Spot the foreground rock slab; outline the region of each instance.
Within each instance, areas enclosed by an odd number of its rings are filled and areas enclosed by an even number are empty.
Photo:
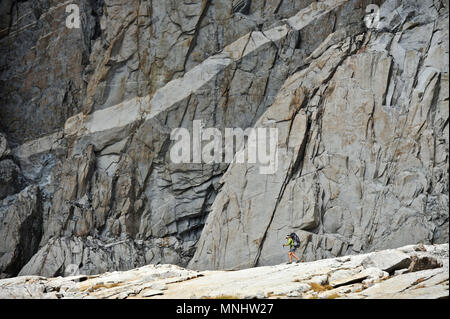
[[[68,277],[47,278],[39,276],[24,276],[0,280],[0,298],[47,298],[56,299],[79,298],[111,298],[115,299],[138,298],[221,298],[306,298],[310,299],[339,298],[432,298],[449,298],[449,244],[439,245],[413,245],[365,254],[326,259],[313,262],[259,267],[235,271],[193,271],[173,265],[149,265],[124,272],[110,272],[95,276],[80,275]],[[429,267],[411,267],[413,261],[425,264]]]

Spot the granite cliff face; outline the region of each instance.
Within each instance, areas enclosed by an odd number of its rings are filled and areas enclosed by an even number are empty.
[[[307,261],[420,243],[431,244],[448,243],[448,1],[384,1],[338,0],[306,1],[264,0],[228,1],[196,0],[146,1],[138,0],[1,1],[0,120],[0,271],[4,277],[22,275],[63,276],[70,265],[87,276],[113,270],[127,270],[149,264],[174,264],[195,269],[226,269],[278,264],[285,254],[280,248],[285,235],[295,230],[301,239],[300,255]],[[277,173],[264,176],[254,164],[174,164],[170,159],[171,129],[182,127],[192,131],[194,119],[223,132],[227,128],[271,127],[279,129]],[[81,28],[66,28],[67,4],[79,5]],[[368,24],[366,10],[370,4],[378,4],[380,20]]]

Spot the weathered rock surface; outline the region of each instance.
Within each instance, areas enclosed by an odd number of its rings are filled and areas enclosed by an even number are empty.
[[[232,164],[221,180],[221,188],[215,199],[190,266],[195,269],[241,268],[275,263],[283,253],[277,249],[285,235],[297,231],[301,240],[300,254],[307,260],[350,254],[382,248],[392,248],[411,243],[448,243],[448,53],[448,49],[433,47],[434,43],[448,43],[448,8],[434,6],[433,2],[405,2],[387,1],[380,9],[381,22],[372,30],[337,40],[331,35],[308,59],[311,63],[288,79],[280,90],[274,102],[256,123],[256,127],[275,127],[279,129],[279,168],[275,175],[260,175],[255,164]],[[414,15],[415,10],[421,11],[420,15]]]
[[[38,247],[42,234],[42,218],[41,195],[38,187],[30,186],[25,189],[18,194],[3,200],[0,206],[0,223],[1,227],[0,238],[0,274],[2,277],[7,276],[13,276],[17,275],[19,270],[24,266],[35,253]]]
[[[411,259],[434,258],[442,263],[439,268],[409,272],[390,276],[378,268],[364,266],[364,260],[368,258],[379,260],[387,259],[383,264],[391,264],[393,259],[392,254],[403,253],[398,250],[390,250],[371,253],[367,255],[354,255],[347,258],[334,258],[305,263],[259,267],[236,271],[207,271],[199,272],[185,269],[172,265],[150,265],[123,272],[112,272],[91,276],[83,274],[71,274],[65,277],[49,278],[37,276],[24,276],[0,280],[0,298],[112,298],[116,299],[135,298],[312,298],[428,298],[432,299],[449,297],[449,283],[448,244],[430,246],[426,245],[427,252],[410,252],[407,256]],[[324,277],[323,281],[317,282],[314,278]]]
[[[0,19],[2,24],[0,34],[0,125],[14,146],[60,129],[67,118],[80,111],[86,88],[84,73],[91,51],[91,40],[95,38],[95,29],[96,21],[91,4],[102,1],[77,0],[66,2],[56,0],[30,1],[7,0],[1,2]],[[70,2],[80,6],[80,19],[83,23],[80,28],[68,29],[66,25],[66,7]]]
[[[4,276],[27,275],[60,276],[75,267],[88,276],[115,270],[123,271],[149,264],[173,264],[194,269],[229,269],[278,264],[284,253],[278,249],[286,233],[296,231],[301,239],[300,256],[308,261],[419,243],[448,243],[448,1],[379,1],[381,21],[369,29],[363,22],[368,1],[350,0],[294,1],[180,1],[78,0],[82,24],[81,29],[67,29],[64,2],[50,0],[34,1],[1,1],[0,62],[0,211],[0,238],[15,238],[2,244],[0,268]],[[194,119],[223,132],[225,128],[272,127],[279,129],[278,171],[272,175],[261,175],[256,164],[174,164],[169,157],[171,129],[182,127],[192,132]],[[384,278],[383,272],[347,274],[352,280]],[[404,264],[381,266],[374,262],[367,264],[391,272]],[[27,204],[22,201],[32,188],[35,192]],[[413,267],[432,269],[431,261]],[[147,294],[159,294],[157,288]],[[342,285],[344,278],[334,278]]]
[[[11,149],[9,148],[9,144],[6,138],[5,134],[0,131],[0,201],[9,195],[17,194],[21,189],[23,185],[23,179],[22,174],[20,169],[14,161],[11,155]]]

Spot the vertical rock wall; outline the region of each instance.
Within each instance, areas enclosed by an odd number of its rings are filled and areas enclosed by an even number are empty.
[[[260,119],[257,126],[267,127],[271,121],[281,132],[279,147],[287,152],[280,154],[281,169],[278,176],[260,176],[253,165],[232,165],[222,179],[223,185],[215,200],[190,267],[198,268],[237,268],[278,263],[284,254],[280,245],[286,235],[295,230],[300,235],[301,243],[299,255],[306,261],[385,248],[391,248],[414,242],[442,243],[448,240],[448,8],[437,2],[402,2],[388,1],[381,8],[381,21],[375,29],[338,40],[338,33],[333,34],[311,55],[308,67],[290,77],[281,89],[275,102]]]
[[[24,254],[18,254],[26,232],[17,231],[16,240],[7,240],[0,250],[0,272],[6,276],[37,274],[48,276],[63,275],[68,265],[75,265],[84,274],[135,268],[148,263],[170,263],[197,268],[235,268],[278,263],[284,252],[279,248],[286,232],[297,231],[302,239],[301,255],[307,260],[420,242],[431,243],[448,241],[448,82],[448,3],[444,1],[388,1],[381,6],[382,23],[369,31],[363,21],[369,1],[351,0],[299,1],[189,1],[99,0],[66,2],[80,5],[81,29],[65,28],[65,1],[2,1],[2,55],[0,74],[0,124],[0,218],[8,222],[0,226],[0,235],[6,238],[12,229],[36,228]],[[256,167],[233,164],[174,164],[169,157],[171,129],[183,127],[192,132],[194,120],[201,120],[205,127],[214,127],[223,132],[226,127],[278,127],[280,134],[279,145],[283,151],[276,175],[259,175]],[[11,220],[13,213],[24,217],[16,222]],[[22,207],[29,197],[29,210]]]

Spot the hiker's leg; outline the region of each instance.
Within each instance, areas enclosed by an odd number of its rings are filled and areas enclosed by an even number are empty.
[[[296,260],[300,260],[299,259],[295,254],[294,252],[290,253],[293,255],[291,256],[294,256]]]
[[[292,262],[292,256],[290,251],[288,254],[289,258],[289,262]]]

